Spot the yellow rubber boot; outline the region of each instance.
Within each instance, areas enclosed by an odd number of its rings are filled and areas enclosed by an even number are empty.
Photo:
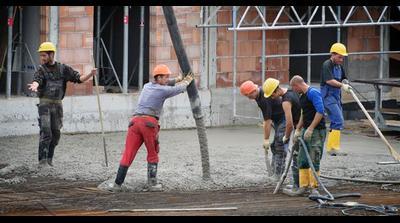
[[[310,187],[313,188],[318,188],[318,182],[316,178],[314,176],[311,169],[308,169],[311,171],[309,171]],[[320,175],[320,171],[317,171],[318,178]]]
[[[341,131],[339,130],[331,130],[331,131],[328,136],[328,138],[326,146],[328,154],[335,156],[340,155],[338,156],[344,155],[344,156],[348,154],[339,152],[340,148],[341,150],[340,141]]]
[[[310,168],[306,169],[299,169],[299,187],[301,188],[305,188],[309,187],[310,183],[309,173],[310,169]]]

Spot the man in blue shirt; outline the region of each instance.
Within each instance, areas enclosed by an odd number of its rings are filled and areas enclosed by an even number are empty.
[[[316,89],[306,84],[301,76],[295,75],[290,81],[290,85],[294,91],[300,94],[300,105],[302,110],[300,119],[296,129],[302,129],[301,133],[296,131],[294,139],[295,143],[299,137],[303,137],[307,147],[305,149],[301,143],[300,146],[300,151],[298,156],[299,182],[299,188],[291,191],[287,191],[287,194],[291,196],[300,196],[307,192],[311,188],[311,193],[315,195],[319,194],[317,189],[318,187],[318,183],[312,173],[304,151],[306,149],[310,155],[315,169],[319,176],[320,162],[323,152],[323,147],[326,135],[326,130],[324,116],[324,108],[320,92]]]

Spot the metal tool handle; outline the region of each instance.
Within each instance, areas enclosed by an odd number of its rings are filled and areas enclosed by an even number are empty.
[[[356,101],[359,106],[369,121],[375,130],[386,145],[388,147],[392,157],[397,161],[400,161],[400,156],[393,148],[384,136],[375,123],[369,114],[366,110],[364,106],[363,106],[358,98],[352,89],[350,89],[350,92],[352,96]],[[349,84],[348,80],[344,79],[342,83]],[[377,103],[379,102],[374,102]]]

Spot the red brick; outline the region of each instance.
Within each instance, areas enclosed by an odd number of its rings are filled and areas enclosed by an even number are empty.
[[[76,32],[72,33],[67,33],[67,48],[81,48],[83,44],[83,35],[81,33],[77,33]]]
[[[379,37],[375,38],[367,38],[367,49],[365,50],[370,51],[379,51],[380,47],[380,44]]]
[[[250,56],[254,55],[252,46],[252,42],[250,41],[238,41],[237,44],[237,55],[240,56]]]
[[[76,21],[75,30],[76,31],[91,31],[93,30],[92,19],[89,17],[77,17],[75,23]]]
[[[201,34],[202,33],[200,29],[194,28],[193,27],[192,33],[193,43],[200,44],[200,40]]]
[[[237,34],[237,39],[238,41],[243,40],[248,40],[248,32],[246,31],[238,31]]]
[[[269,55],[273,55],[278,54],[278,45],[276,40],[267,40],[266,43],[266,54]]]
[[[232,75],[229,73],[225,73],[226,72],[222,73],[217,73],[216,76],[217,76],[216,81],[216,87],[232,87],[233,82],[232,79]]]
[[[192,71],[197,75],[199,75],[200,71],[200,61],[198,60],[193,60],[192,63]]]
[[[379,27],[377,26],[365,26],[367,27],[362,27],[363,31],[363,37],[379,37],[379,35],[376,35],[376,29],[380,30],[379,29]]]
[[[86,11],[85,10],[85,6],[68,6],[68,15],[72,17],[77,16],[81,16],[85,15]]]
[[[363,43],[362,39],[358,38],[356,38],[352,37],[354,38],[349,38],[348,41],[347,46],[347,50],[350,52],[359,52],[363,50]]]
[[[59,60],[63,63],[70,63],[74,61],[74,53],[72,49],[63,49],[58,51],[59,55]]]
[[[255,57],[242,57],[237,59],[237,66],[236,68],[237,72],[254,71],[256,68],[256,62],[257,58]]]
[[[198,58],[199,60],[200,56],[200,46],[198,45],[189,45],[185,47],[186,53],[188,57],[189,58],[193,58],[191,59]]]
[[[89,16],[93,16],[94,14],[94,6],[85,6],[86,15]]]
[[[262,31],[248,31],[248,39],[251,40],[261,40],[262,38]]]
[[[349,27],[348,29],[351,33],[350,39],[352,37],[359,38],[363,36],[363,27]]]
[[[82,48],[80,49],[75,49],[73,50],[74,60],[75,63],[90,63],[91,61],[92,54],[91,53],[91,49],[88,49]]]
[[[231,24],[232,22],[232,16],[230,11],[218,11],[217,14],[217,23],[220,24]]]
[[[217,72],[232,72],[233,68],[232,63],[232,59],[230,58],[218,58],[217,61]]]
[[[58,47],[59,49],[66,48],[67,48],[67,33],[61,32],[59,34]]]
[[[70,17],[65,17],[67,18],[60,18],[59,21],[60,30],[58,31],[62,32],[71,31],[75,31],[75,19]]]
[[[280,39],[282,40],[278,40],[278,54],[288,54],[289,52],[289,40],[287,39]]]
[[[228,41],[217,41],[217,56],[232,56],[232,44]]]
[[[287,70],[289,70],[289,64],[290,66],[289,60],[290,62],[289,57],[284,57],[280,60],[283,60],[281,61],[282,65],[282,69]]]
[[[252,76],[252,72],[239,72],[241,73],[237,73],[236,78],[237,85],[239,86],[244,82],[248,80],[252,80],[253,74]]]
[[[67,17],[68,15],[68,6],[60,6],[59,9],[59,16],[62,17]]]
[[[175,60],[177,60],[177,58],[175,50],[173,46],[170,46],[170,59]]]
[[[282,66],[281,62],[281,58],[267,58],[266,63],[266,70],[280,70]]]
[[[251,41],[252,45],[252,53],[253,51],[252,55],[255,56],[261,56],[262,54],[262,41]]]
[[[83,47],[88,48],[93,48],[93,33],[91,32],[85,32],[83,36]]]

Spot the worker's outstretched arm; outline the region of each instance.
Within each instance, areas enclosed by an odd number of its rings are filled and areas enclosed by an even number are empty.
[[[263,121],[264,135],[264,140],[263,145],[264,149],[268,150],[270,145],[269,139],[272,126],[272,120],[270,119]]]

